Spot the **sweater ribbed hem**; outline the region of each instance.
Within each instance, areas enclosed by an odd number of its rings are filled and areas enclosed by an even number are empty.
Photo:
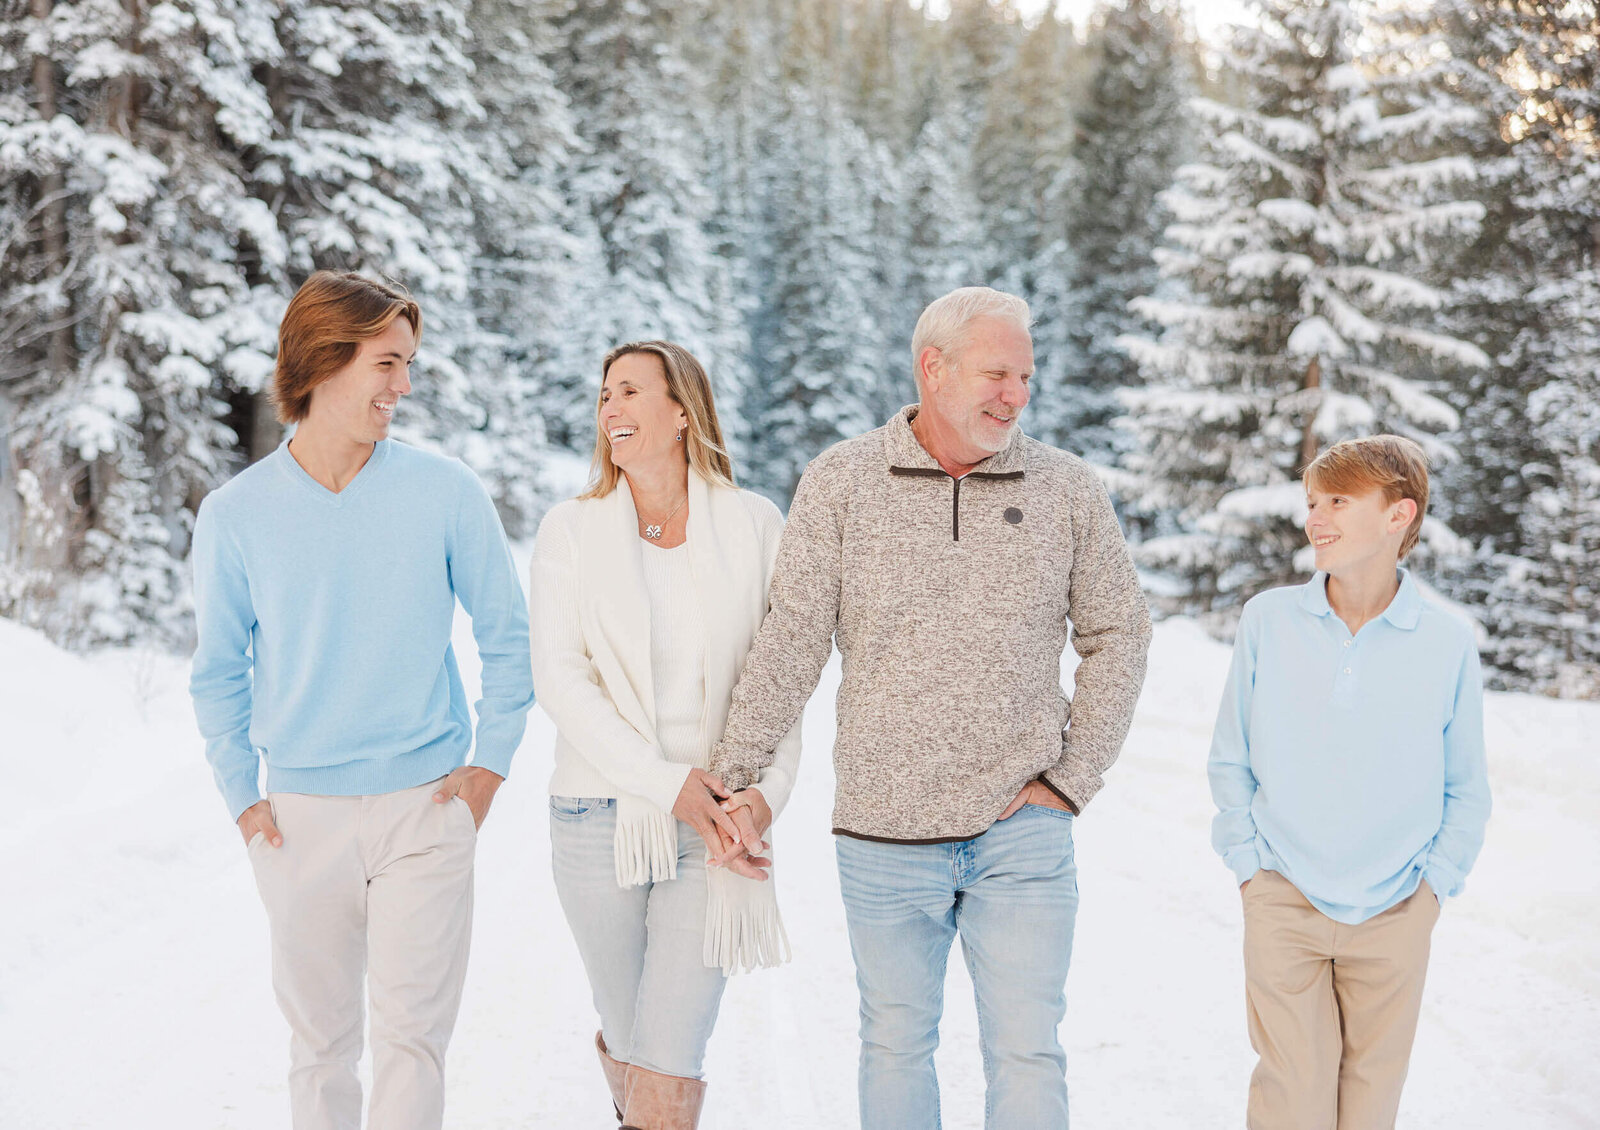
[[[444,776],[465,762],[465,751],[449,743],[387,758],[354,761],[332,766],[289,768],[268,765],[267,786],[269,792],[294,793],[325,796],[359,796],[388,794],[417,786]]]

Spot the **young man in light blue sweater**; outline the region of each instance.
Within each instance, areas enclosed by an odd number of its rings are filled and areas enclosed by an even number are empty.
[[[1397,436],[1378,436],[1336,444],[1306,468],[1307,529],[1318,571],[1309,584],[1263,592],[1245,605],[1208,762],[1216,807],[1212,842],[1241,885],[1245,927],[1245,971],[1250,1038],[1259,1058],[1248,1093],[1249,1130],[1386,1130],[1393,1128],[1420,1010],[1431,932],[1444,900],[1458,894],[1481,846],[1490,807],[1483,736],[1481,676],[1472,628],[1423,596],[1400,562],[1417,543],[1429,492],[1426,457],[1418,445]]]
[[[360,1125],[364,979],[370,1004],[374,1079],[367,1126],[384,1130],[438,1130],[442,1121],[445,1053],[460,1001],[469,945],[475,836],[522,736],[532,691],[526,605],[498,516],[480,482],[464,465],[387,439],[421,331],[421,312],[408,295],[357,275],[318,272],[293,297],[280,328],[273,394],[282,420],[298,425],[290,441],[205,498],[197,516],[193,552],[198,639],[190,688],[215,779],[245,841],[271,928],[274,990],[291,1029],[290,1097],[294,1130],[353,1130]],[[449,639],[457,598],[470,614],[483,665],[475,747],[472,719]],[[257,782],[264,762],[268,794],[263,800]]]

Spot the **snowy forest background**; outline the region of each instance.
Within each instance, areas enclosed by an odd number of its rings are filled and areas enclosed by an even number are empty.
[[[712,370],[742,481],[785,502],[807,460],[912,400],[908,336],[923,304],[954,286],[989,282],[1033,303],[1038,374],[1025,429],[1095,461],[1117,497],[1155,604],[1223,631],[1250,594],[1298,578],[1298,466],[1328,441],[1385,429],[1417,437],[1436,458],[1436,501],[1417,571],[1478,619],[1494,684],[1572,696],[1600,696],[1600,20],[1592,0],[1261,0],[1251,23],[1203,44],[1173,4],[1119,0],[1079,26],[999,0],[953,0],[929,12],[898,0],[0,0],[0,612],[70,645],[184,646],[190,632],[185,556],[198,500],[282,436],[263,397],[283,305],[314,268],[357,269],[402,280],[426,311],[424,344],[395,435],[461,456],[487,480],[512,536],[526,536],[590,448],[599,356],[618,340],[661,336],[688,344]]]

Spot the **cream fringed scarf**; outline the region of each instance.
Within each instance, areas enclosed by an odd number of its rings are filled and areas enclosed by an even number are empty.
[[[691,471],[689,478],[687,545],[705,631],[705,699],[696,767],[708,768],[710,749],[721,735],[737,676],[767,609],[767,568],[759,531],[737,491],[711,486]],[[654,736],[655,709],[650,651],[650,615],[634,504],[625,476],[610,496],[584,504],[577,558],[580,565],[580,617],[596,672],[619,714],[662,754]],[[709,892],[703,961],[727,974],[780,964],[790,957],[789,943],[778,910],[773,882],[746,879],[723,869],[707,869]],[[617,883],[625,887],[676,878],[677,820],[652,801],[624,792],[618,798],[614,847]]]

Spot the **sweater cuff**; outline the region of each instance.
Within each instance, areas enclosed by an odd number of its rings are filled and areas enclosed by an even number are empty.
[[[711,773],[721,779],[730,792],[736,792],[757,783],[759,772],[733,760],[736,755],[725,747],[721,741],[712,748],[710,760]]]
[[[671,815],[692,766],[662,760],[651,768],[642,795],[663,812]]]
[[[1064,759],[1047,770],[1037,778],[1056,794],[1071,805],[1078,816],[1102,786],[1103,779],[1092,770]]]
[[[480,745],[474,751],[471,765],[492,771],[504,779],[509,777],[510,764],[516,751],[515,747],[504,749],[486,748]]]
[[[1259,853],[1253,848],[1246,848],[1229,854],[1225,859],[1239,886],[1251,879],[1261,868]]]
[[[1457,896],[1464,887],[1464,880],[1454,868],[1439,861],[1431,860],[1424,865],[1422,878],[1426,880],[1441,906],[1447,898]]]
[[[1067,805],[1070,812],[1075,816],[1080,814],[1080,808],[1078,802],[1066,793],[1063,789],[1052,784],[1046,776],[1041,775],[1037,780],[1042,784],[1053,794],[1060,799]]]
[[[771,811],[775,822],[785,806],[792,791],[794,780],[788,772],[775,766],[769,766],[759,772],[758,779],[747,786],[759,788]]]
[[[263,799],[259,789],[260,760],[252,751],[248,768],[242,767],[237,771],[230,772],[227,776],[217,775],[217,783],[232,819],[236,822],[245,811]]]

